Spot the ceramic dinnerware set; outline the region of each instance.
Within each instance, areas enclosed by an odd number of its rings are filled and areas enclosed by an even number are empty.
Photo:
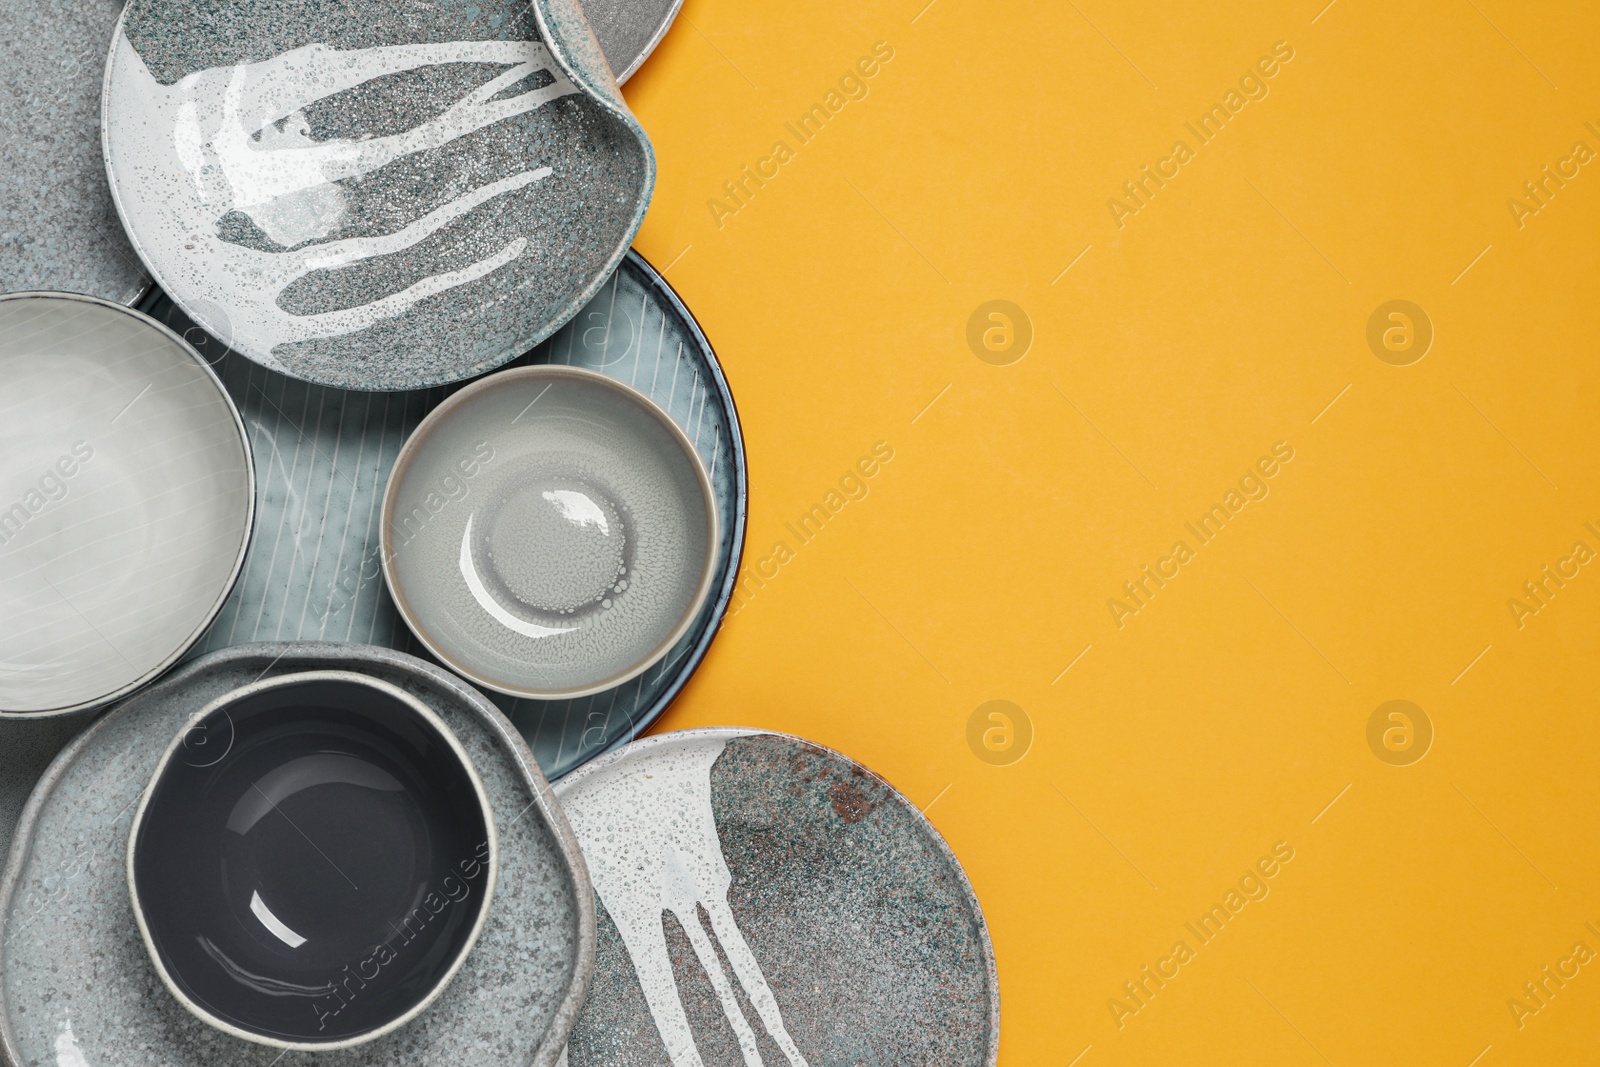
[[[687,680],[716,634],[737,575],[748,491],[737,413],[714,353],[686,306],[630,245],[651,197],[654,152],[617,88],[667,31],[676,2],[221,2],[150,0],[82,4],[27,0],[0,23],[0,533],[0,734],[9,733],[0,811],[11,844],[0,886],[0,1055],[9,1065],[266,1064],[316,1058],[350,1064],[993,1064],[998,1048],[998,991],[982,912],[957,861],[921,813],[886,782],[841,754],[786,734],[719,727],[638,738]]]

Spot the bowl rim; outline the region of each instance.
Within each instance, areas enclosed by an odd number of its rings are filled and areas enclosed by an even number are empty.
[[[440,716],[422,701],[394,684],[351,670],[326,669],[297,672],[258,680],[215,697],[192,714],[168,744],[141,793],[130,828],[125,857],[126,876],[134,916],[147,953],[165,987],[183,1007],[206,1024],[237,1038],[288,1051],[333,1051],[363,1044],[385,1035],[412,1021],[434,1003],[461,969],[487,923],[498,877],[499,843],[494,813],[478,771],[457,737]],[[269,690],[318,681],[344,682],[366,687],[398,700],[421,718],[449,746],[470,780],[487,830],[488,854],[485,887],[474,925],[448,967],[421,1000],[405,1012],[372,1029],[334,1041],[312,1042],[287,1040],[243,1028],[206,1010],[178,987],[155,944],[140,899],[135,870],[137,843],[149,802],[183,740],[205,718],[228,705]]]
[[[30,290],[0,294],[0,303],[24,299],[42,299],[82,303],[132,317],[141,324],[155,330],[204,371],[232,418],[244,458],[246,506],[239,546],[227,579],[220,585],[217,597],[190,634],[153,667],[108,693],[71,704],[36,710],[16,710],[0,707],[0,720],[44,719],[61,717],[104,707],[136,692],[159,677],[183,658],[204,636],[231,596],[242,573],[254,533],[257,484],[253,448],[238,406],[211,364],[186,340],[166,325],[135,307],[90,295],[62,291]]]
[[[693,626],[714,582],[722,533],[715,492],[708,473],[691,440],[670,414],[642,391],[598,371],[562,364],[536,364],[497,371],[481,378],[452,394],[427,414],[407,438],[389,474],[381,505],[379,536],[381,565],[387,590],[406,625],[421,644],[444,665],[480,686],[514,697],[543,700],[579,698],[609,691],[635,678],[663,659]],[[526,380],[569,379],[590,386],[609,389],[630,400],[667,430],[693,469],[707,521],[706,551],[701,564],[697,589],[669,634],[655,648],[626,668],[599,681],[563,689],[536,689],[511,685],[465,664],[441,648],[410,606],[393,565],[395,553],[390,525],[399,488],[416,456],[444,420],[477,394]]]

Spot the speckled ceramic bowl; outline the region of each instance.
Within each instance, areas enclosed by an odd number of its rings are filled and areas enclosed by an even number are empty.
[[[207,1025],[182,1007],[158,978],[134,921],[124,861],[130,824],[145,784],[177,731],[209,702],[256,682],[309,671],[354,670],[389,683],[427,705],[452,731],[478,771],[495,815],[500,854],[495,899],[477,944],[439,999],[409,1023],[359,1046],[313,1054],[321,1067],[554,1067],[589,982],[594,947],[593,898],[578,847],[531,754],[516,731],[481,693],[441,668],[398,652],[357,644],[253,644],[223,650],[186,665],[108,712],[66,747],[43,776],[24,809],[0,886],[0,1063],[86,1065],[97,1067],[268,1067],[310,1063],[309,1056],[247,1041]]]
[[[150,278],[126,236],[108,190],[100,142],[100,105],[107,44],[123,7],[121,0],[30,0],[0,6],[0,102],[0,156],[0,291],[56,290],[83,293],[132,305],[150,288]],[[618,83],[626,81],[661,40],[681,6],[681,0],[588,0],[582,6]]]
[[[383,572],[397,607],[418,639],[449,666],[495,691],[528,698],[571,698],[610,689],[637,676],[665,656],[691,626],[710,589],[720,544],[714,490],[690,440],[672,419],[642,393],[604,374],[569,366],[519,367],[484,378],[454,394],[425,418],[398,457],[385,494],[381,527]]]
[[[397,4],[384,0],[321,0],[264,7],[253,0],[131,0],[111,42],[102,109],[105,161],[116,206],[136,250],[160,285],[198,324],[252,360],[310,382],[367,390],[411,389],[464,379],[514,359],[555,330],[591,298],[622,259],[648,205],[656,167],[649,141],[625,104],[577,0],[485,0],[472,4]]]

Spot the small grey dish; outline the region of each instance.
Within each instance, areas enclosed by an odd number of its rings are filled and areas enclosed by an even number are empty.
[[[65,291],[95,296],[126,305],[137,303],[151,281],[124,233],[107,187],[100,147],[100,101],[106,46],[123,5],[121,0],[28,0],[0,5],[0,292]]]
[[[571,366],[541,365],[501,371],[458,391],[423,420],[397,459],[385,494],[381,524],[383,574],[392,597],[417,639],[446,664],[482,686],[522,698],[565,699],[600,693],[635,678],[666,656],[691,627],[712,586],[720,541],[714,489],[692,443],[680,427],[644,394],[605,374]]]
[[[179,660],[204,633],[232,590],[247,551],[254,512],[254,468],[241,417],[215,374],[194,349],[171,330],[136,311],[93,297],[56,292],[0,296],[0,581],[0,716],[66,715],[104,705],[145,685]]]
[[[111,43],[104,84],[103,147],[112,196],[136,251],[164,291],[197,323],[247,357],[293,377],[348,389],[408,390],[461,380],[502,365],[550,335],[593,297],[623,258],[642,220],[654,184],[655,161],[647,136],[624,102],[577,0],[485,0],[476,4],[397,5],[384,0],[336,0],[274,7],[269,17],[251,0],[130,0]]]
[[[919,810],[882,778],[835,751],[794,736],[734,728],[705,728],[646,737],[588,764],[557,784],[556,793],[582,848],[598,900],[596,968],[591,990],[568,1042],[568,1067],[740,1067],[750,1064],[994,1066],[998,1055],[1000,1002],[993,950],[981,907],[955,855]]]
[[[317,1053],[319,1063],[341,1067],[553,1067],[587,990],[595,941],[593,899],[581,853],[531,754],[513,727],[483,696],[446,671],[391,649],[331,644],[264,644],[231,648],[190,663],[107,713],[59,754],[29,798],[0,883],[0,1051],[6,1064],[92,1064],[96,1067],[214,1067],[270,1067],[285,1051],[232,1037],[190,1015],[158,980],[134,920],[123,858],[135,807],[172,736],[198,711],[219,697],[264,679],[310,671],[355,671],[400,688],[443,720],[471,758],[495,814],[500,855],[495,900],[474,950],[436,1001],[409,1023],[361,1046]]]

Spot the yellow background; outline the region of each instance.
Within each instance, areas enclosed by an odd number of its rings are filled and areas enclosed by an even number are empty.
[[[796,552],[724,628],[703,668],[658,729],[732,722],[798,732],[877,769],[927,811],[965,865],[991,924],[1002,988],[1002,1064],[1534,1065],[1600,1062],[1600,961],[1589,963],[1521,1027],[1506,1003],[1600,928],[1599,562],[1588,564],[1520,628],[1506,602],[1600,526],[1595,324],[1600,161],[1591,162],[1520,229],[1506,202],[1583,140],[1600,151],[1600,8],[1481,0],[1209,4],[828,0],[802,5],[690,0],[660,49],[625,89],[660,154],[660,185],[637,247],[667,274],[706,329],[725,366],[743,418],[752,482],[747,571],[783,540]],[[1106,202],[1158,159],[1279,40],[1295,57],[1120,230]],[[895,57],[739,211],[719,224],[706,204],[757,160],[879,40]],[[1025,308],[1036,334],[1024,359],[1003,367],[978,360],[965,340],[968,315],[993,298]],[[1436,331],[1425,358],[1397,368],[1368,350],[1367,317],[1392,298],[1420,304]],[[1367,718],[1391,698],[1423,707],[1436,735],[1420,763],[1391,767],[1367,747]],[[991,766],[967,745],[967,719],[991,698],[1024,708],[1035,737],[1020,762]],[[1211,544],[1199,548],[1185,529],[1280,440],[1296,455]],[[1185,930],[1280,840],[1296,854],[1215,941],[1202,947]],[[809,545],[785,530],[880,440],[894,456]],[[1106,602],[1182,537],[1198,556],[1119,629]],[[1197,956],[1120,1028],[1107,1002],[1182,938]]]

